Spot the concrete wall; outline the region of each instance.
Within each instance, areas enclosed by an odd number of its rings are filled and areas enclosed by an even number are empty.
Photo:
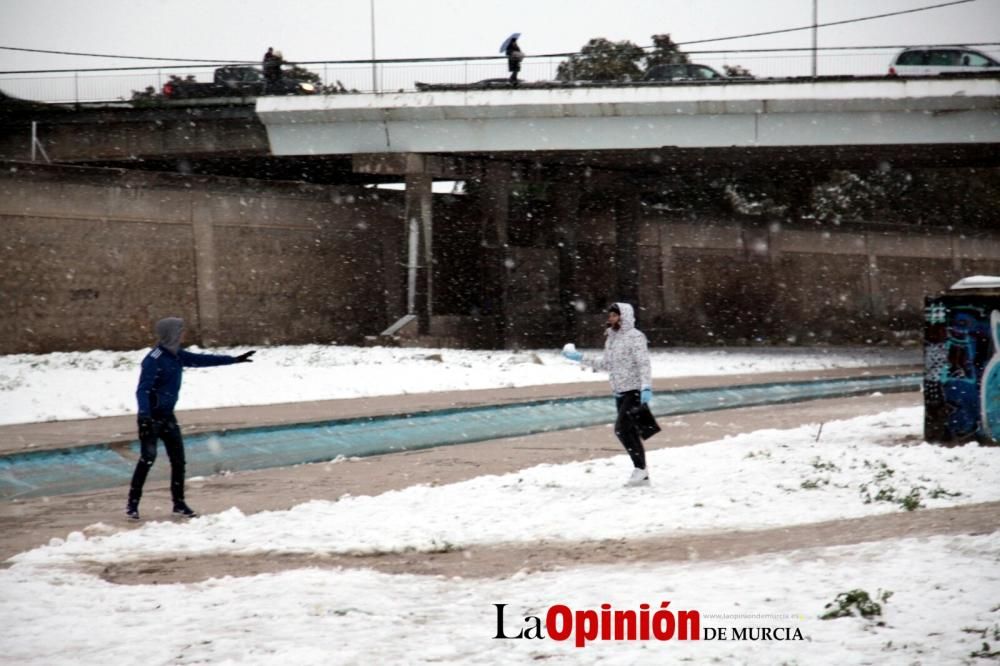
[[[924,297],[941,292],[962,277],[974,274],[1000,274],[1000,233],[968,235],[937,230],[867,227],[835,229],[753,221],[679,220],[648,214],[641,224],[640,257],[640,298],[644,328],[658,342],[764,341],[796,343],[890,341],[901,337],[920,339]]]
[[[187,319],[193,344],[357,343],[389,326],[405,309],[405,247],[402,198],[398,193],[281,182],[188,176],[121,170],[4,163],[0,175],[0,353],[139,348],[150,343],[153,321],[174,313]],[[504,338],[506,346],[550,346],[572,339],[581,344],[600,345],[606,304],[622,298],[622,271],[638,267],[637,294],[640,324],[654,344],[738,342],[802,343],[878,341],[920,336],[924,295],[938,293],[964,275],[1000,273],[1000,232],[977,234],[895,227],[818,228],[814,225],[684,216],[632,207],[629,197],[612,197],[586,192],[568,213],[557,206],[527,212],[515,206],[510,219]],[[430,331],[445,343],[469,346],[494,344],[496,327],[481,212],[470,200],[454,196],[435,203],[435,315]],[[575,273],[572,285],[564,284],[564,244],[571,230]],[[635,253],[618,247],[621,233],[639,239]],[[581,306],[566,315],[565,293]]]
[[[188,320],[190,342],[205,344],[241,344],[327,342],[355,342],[387,325],[388,318],[384,263],[395,258],[402,241],[398,197],[382,193],[379,199],[359,188],[157,174],[124,170],[42,166],[8,163],[0,171],[0,325],[0,353],[136,348],[149,344],[154,320],[174,313]]]
[[[46,155],[55,162],[107,160],[161,159],[169,157],[189,157],[203,155],[226,155],[265,156],[270,154],[266,131],[257,117],[252,103],[219,105],[189,104],[130,108],[76,109],[53,105],[6,106],[0,117],[0,160],[28,160],[32,154],[32,121],[36,122],[35,135]]]
[[[807,222],[792,223],[669,213],[640,207],[638,213],[621,190],[603,191],[596,186],[581,193],[576,206],[562,218],[556,205],[512,205],[506,226],[510,241],[505,344],[509,347],[553,347],[569,340],[588,346],[601,345],[606,305],[621,299],[639,302],[639,323],[654,344],[770,343],[774,344],[918,342],[922,328],[924,296],[937,294],[965,275],[1000,274],[1000,233],[953,233],[943,226],[932,229],[874,224],[834,227]],[[435,240],[439,260],[436,284],[442,285],[438,313],[448,315],[447,335],[467,345],[482,344],[483,303],[490,293],[475,264],[482,251],[474,226],[475,215],[456,203],[435,230],[444,234]],[[568,297],[562,292],[562,227],[572,227],[576,272]],[[638,239],[635,253],[621,251],[622,234]],[[567,318],[562,298],[580,305]],[[637,263],[638,279],[633,287],[626,278]],[[638,218],[634,228],[624,222]]]

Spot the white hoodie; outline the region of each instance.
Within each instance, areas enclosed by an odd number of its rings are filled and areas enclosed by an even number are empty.
[[[633,307],[627,303],[616,303],[620,313],[619,330],[607,328],[604,354],[600,357],[590,354],[584,354],[581,363],[596,370],[609,372],[611,387],[614,393],[651,388],[651,367],[646,336],[635,327],[635,317]]]

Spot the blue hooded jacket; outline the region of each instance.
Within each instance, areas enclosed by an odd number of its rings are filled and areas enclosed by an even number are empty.
[[[159,339],[157,346],[150,351],[142,361],[141,370],[136,396],[138,405],[138,416],[160,418],[172,416],[180,391],[183,367],[207,367],[233,364],[237,361],[235,357],[224,355],[200,354],[180,350],[180,340],[183,327],[183,320],[178,318],[167,318],[157,322],[156,329]]]

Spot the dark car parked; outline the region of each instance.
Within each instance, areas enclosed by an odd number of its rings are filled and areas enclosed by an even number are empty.
[[[163,86],[163,93],[165,97],[173,99],[273,95],[290,95],[313,94],[317,91],[313,84],[283,77],[273,81],[267,81],[259,69],[247,66],[228,66],[215,69],[212,82],[183,81],[170,81]]]

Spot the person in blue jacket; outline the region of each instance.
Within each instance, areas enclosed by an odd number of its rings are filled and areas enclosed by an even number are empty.
[[[154,328],[159,342],[143,359],[136,396],[138,405],[138,431],[141,449],[140,456],[131,481],[126,511],[128,518],[139,520],[138,507],[145,481],[157,455],[157,441],[162,440],[171,465],[171,494],[173,502],[173,513],[186,517],[193,517],[197,514],[186,504],[184,495],[185,473],[185,459],[183,442],[174,411],[179,396],[183,367],[206,367],[251,362],[252,350],[236,356],[191,353],[180,348],[184,335],[184,323],[182,318],[171,317],[159,320]]]

